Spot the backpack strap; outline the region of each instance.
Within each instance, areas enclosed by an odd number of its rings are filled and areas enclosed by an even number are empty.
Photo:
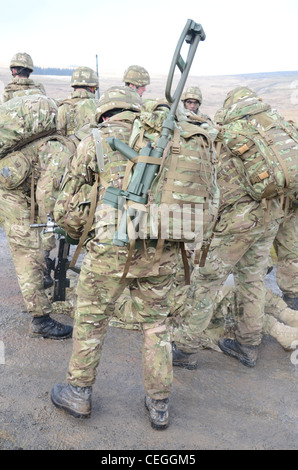
[[[98,166],[99,173],[100,172],[104,172],[104,166],[105,168],[104,161],[104,155],[103,150],[102,139],[99,131],[98,128],[93,128],[92,130],[92,134],[94,138],[95,144],[96,155]]]
[[[93,222],[97,203],[97,195],[99,183],[99,174],[95,174],[95,182],[91,190],[90,195],[90,209],[88,218],[84,228],[84,230],[81,236],[75,252],[69,266],[70,268],[74,267],[78,258],[79,254],[86,239],[92,227]]]

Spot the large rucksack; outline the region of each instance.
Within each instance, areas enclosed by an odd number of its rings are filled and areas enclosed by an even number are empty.
[[[250,96],[233,104],[228,108],[223,121],[223,141],[225,149],[229,151],[236,161],[235,166],[239,172],[242,184],[252,198],[258,201],[269,199],[279,196],[289,196],[298,191],[298,130],[277,113],[272,111],[270,107],[254,96]]]
[[[52,134],[56,129],[57,107],[54,100],[44,95],[33,94],[31,95],[26,95],[14,98],[4,103],[0,107],[0,119],[1,123],[0,132],[0,159],[4,157],[8,154],[19,149],[28,143],[39,138]]]
[[[142,215],[137,233],[133,233],[133,222],[128,228],[129,236],[144,239],[157,239],[157,254],[156,265],[158,265],[158,253],[161,253],[165,240],[189,244],[189,247],[197,250],[208,244],[217,216],[219,200],[219,191],[216,179],[216,156],[212,140],[206,131],[198,125],[185,121],[175,122],[174,133],[159,163],[159,170],[149,190],[147,204],[138,204],[137,209]],[[153,147],[160,135],[164,120],[168,112],[168,106],[157,100],[148,100],[144,105],[141,115],[135,119],[129,145],[138,152],[149,141]],[[145,159],[140,156],[126,166],[132,174],[139,160],[157,164],[157,159]],[[126,184],[130,179],[130,175],[126,175],[122,189],[126,191]],[[135,204],[127,202],[128,207]],[[195,262],[199,262],[198,256]]]

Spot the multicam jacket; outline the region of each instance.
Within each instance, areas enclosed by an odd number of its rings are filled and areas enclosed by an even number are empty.
[[[69,98],[64,100],[59,103],[58,112],[57,130],[62,134],[67,136],[76,134],[74,133],[85,125],[90,123],[95,125],[95,113],[100,101],[95,99],[93,93],[83,89],[79,89],[74,91]]]
[[[22,78],[18,78],[16,77],[6,86],[3,93],[0,98],[0,104],[1,104],[13,98],[20,96],[32,94],[46,94],[44,86],[40,83],[35,83],[32,79]]]

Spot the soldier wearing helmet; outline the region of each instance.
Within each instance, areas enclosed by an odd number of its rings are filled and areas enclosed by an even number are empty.
[[[71,82],[71,86],[74,90],[69,97],[59,103],[58,111],[57,128],[60,133],[67,136],[71,136],[76,144],[78,144],[78,140],[75,136],[77,131],[87,124],[95,124],[95,112],[100,100],[95,98],[95,92],[98,87],[98,78],[95,71],[88,67],[82,66],[75,69],[72,75]]]
[[[138,298],[142,299],[139,321],[143,332],[143,381],[146,394],[146,406],[158,416],[155,428],[164,429],[167,425],[167,404],[172,375],[169,335],[165,325],[165,318],[168,312],[168,296],[172,285],[173,269],[179,261],[179,249],[167,245],[160,255],[160,269],[153,272],[152,268],[157,253],[156,240],[144,240],[132,255],[128,276],[123,282],[119,282],[124,270],[129,252],[128,247],[115,246],[113,242],[113,229],[117,228],[118,209],[104,203],[102,199],[107,187],[124,190],[130,163],[119,151],[112,149],[106,138],[114,137],[128,144],[134,120],[142,108],[141,96],[129,87],[111,87],[102,95],[96,116],[100,123],[91,133],[80,142],[63,181],[63,185],[54,210],[54,217],[58,225],[64,228],[71,237],[78,239],[86,226],[88,219],[90,230],[84,244],[86,251],[77,286],[77,305],[75,313],[75,330],[73,336],[73,352],[69,363],[66,383],[55,384],[51,392],[51,400],[56,407],[61,408],[77,418],[88,418],[91,414],[91,403],[92,387],[96,379],[96,373],[101,357],[102,350],[110,319],[114,314],[113,306],[126,287],[133,299]],[[159,420],[159,409],[166,410],[161,414],[166,418]],[[90,201],[94,201],[96,208],[92,213]]]
[[[182,95],[181,100],[183,103],[185,109],[194,113],[194,114],[198,114],[199,108],[202,103],[202,95],[201,91],[199,87],[189,87]]]
[[[183,106],[178,106],[177,114],[178,120],[184,121],[188,121],[194,124],[198,125],[207,131],[212,140],[215,140],[218,134],[218,129],[217,127],[208,115],[201,113],[199,108],[202,103],[202,93],[199,87],[193,86],[187,88],[182,95],[181,99]]]
[[[46,94],[45,90],[43,85],[39,83],[35,83],[32,79],[29,78],[31,74],[34,70],[33,62],[31,56],[25,52],[21,52],[15,54],[12,59],[10,64],[10,68],[13,78],[11,82],[6,86],[2,95],[0,99],[0,103],[3,103],[17,96],[25,95],[30,94]]]
[[[131,88],[138,93],[141,97],[146,90],[146,86],[150,84],[150,78],[149,74],[146,69],[140,66],[136,65],[131,65],[124,71],[123,81],[125,85]]]

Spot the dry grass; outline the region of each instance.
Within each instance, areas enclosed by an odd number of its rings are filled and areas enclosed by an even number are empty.
[[[186,86],[198,85],[201,89],[203,94],[203,103],[200,110],[213,118],[216,111],[221,107],[227,92],[238,86],[248,86],[257,92],[265,101],[275,108],[287,119],[292,119],[298,122],[298,113],[297,109],[298,99],[298,71],[294,72],[286,72],[266,73],[242,75],[198,77],[190,76]],[[55,98],[65,98],[71,93],[72,89],[70,86],[70,77],[65,77],[43,76],[33,75],[32,78],[43,83],[49,96]],[[145,94],[143,98],[160,98],[164,97],[166,81],[166,76],[153,76]],[[122,72],[120,71],[119,76],[100,76],[100,91],[101,93],[111,86],[122,85]],[[9,70],[0,67],[0,80],[6,85],[11,79]]]

